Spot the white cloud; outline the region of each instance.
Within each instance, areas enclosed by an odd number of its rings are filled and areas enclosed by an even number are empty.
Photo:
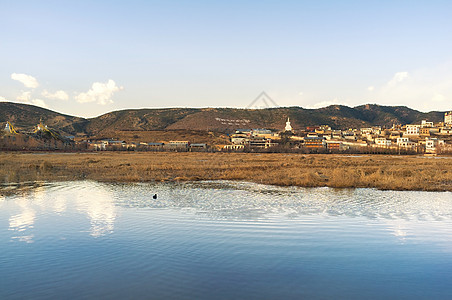
[[[102,105],[113,103],[111,99],[114,93],[123,89],[123,87],[118,87],[114,81],[110,79],[108,82],[104,83],[97,82],[93,83],[91,88],[88,92],[84,93],[80,93],[76,98],[77,102],[84,103],[95,102]]]
[[[68,100],[69,98],[68,94],[64,91],[60,90],[55,92],[56,93],[51,93],[46,90],[45,89],[42,93],[42,97],[43,96],[49,99],[64,100]]]
[[[16,97],[17,101],[28,104],[32,104],[38,106],[46,108],[48,108],[48,107],[44,100],[38,99],[32,99],[32,96],[30,91],[26,91],[28,92],[22,92],[17,98]]]
[[[27,92],[22,92],[22,94],[17,97],[17,100],[22,102],[29,103],[30,103],[31,97],[31,92],[29,91]]]
[[[370,86],[367,88],[369,92],[370,90],[371,92],[375,90],[375,87],[374,86]]]
[[[408,72],[396,72],[393,77],[387,84],[389,86],[394,86],[408,78],[409,76]]]
[[[415,109],[423,111],[443,111],[452,109],[452,60],[441,65],[429,68],[414,70],[409,72],[399,72],[394,75],[392,79],[385,84],[376,88],[372,96],[372,101],[385,105],[403,105]]]
[[[0,101],[6,101],[8,100],[4,97],[0,96]]]
[[[48,107],[44,100],[38,99],[33,99],[32,98],[31,103],[37,106],[43,107],[44,108],[48,108]]]
[[[350,106],[350,105],[343,101],[338,100],[337,98],[329,101],[322,101],[311,105],[305,107],[311,109],[316,109],[326,107],[332,105],[339,105]]]
[[[24,74],[13,73],[12,75],[11,73],[11,79],[16,80],[24,84],[26,86],[24,87],[33,88],[37,88],[39,85],[38,81],[32,76]]]

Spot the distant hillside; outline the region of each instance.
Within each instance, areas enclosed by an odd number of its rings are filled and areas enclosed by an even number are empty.
[[[164,130],[169,126],[191,114],[196,113],[197,109],[183,108],[170,108],[166,109],[149,109],[127,110],[116,111],[104,114],[98,117],[90,119],[85,129],[89,133],[93,134],[102,132],[106,130],[108,131],[123,130]]]
[[[88,121],[87,119],[67,115],[59,113],[46,109],[32,105],[7,102],[0,102],[0,122],[3,127],[6,121],[10,121],[16,128],[24,130],[30,130],[42,120],[47,125],[52,128],[58,129],[64,132],[71,133],[83,132]]]
[[[294,129],[298,129],[308,126],[326,124],[336,129],[357,128],[375,125],[386,126],[392,126],[392,124],[405,124],[418,123],[424,118],[434,122],[443,121],[444,112],[433,112],[425,113],[401,106],[394,107],[369,104],[352,108],[347,106],[335,105],[318,109],[306,109],[299,107],[286,107],[262,109],[206,108],[199,109],[191,108],[141,109],[133,109],[110,112],[95,118],[87,119],[66,115],[31,105],[5,102],[0,102],[0,124],[10,120],[17,128],[30,129],[38,123],[40,119],[49,126],[71,134],[84,133],[91,135],[111,135],[118,131],[189,130],[223,132],[229,132],[238,128],[266,128],[278,130],[282,130],[288,116]]]

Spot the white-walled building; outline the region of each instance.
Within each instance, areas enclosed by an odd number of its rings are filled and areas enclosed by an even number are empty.
[[[419,127],[423,128],[427,127],[429,128],[434,127],[434,126],[433,122],[429,122],[426,120],[422,120],[421,122],[421,126]]]
[[[371,134],[372,132],[372,128],[361,128],[360,130],[362,135]]]
[[[444,127],[439,129],[439,134],[446,135],[452,135],[452,127]]]
[[[397,138],[397,144],[400,145],[398,144],[409,142],[409,138],[405,137],[401,137]]]
[[[391,146],[392,142],[391,141],[386,139],[387,138],[376,138],[375,140],[375,144],[379,147],[387,147]]]
[[[401,148],[411,149],[415,149],[417,144],[409,140],[409,138],[405,137],[399,137],[401,138],[397,138],[397,146]]]
[[[406,130],[405,134],[408,135],[419,135],[419,131],[420,125],[406,125]]]
[[[445,145],[444,140],[439,140],[436,138],[426,138],[425,146],[426,148],[426,153],[436,153],[438,149],[438,147],[444,146]]]
[[[452,125],[452,111],[450,112],[445,113],[444,122],[445,124]]]

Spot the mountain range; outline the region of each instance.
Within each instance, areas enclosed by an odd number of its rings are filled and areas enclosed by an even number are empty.
[[[383,106],[375,104],[369,104],[352,107],[337,105],[316,109],[307,109],[300,107],[283,107],[260,109],[219,108],[172,108],[150,109],[129,109],[110,112],[94,118],[84,118],[67,115],[32,105],[9,102],[0,102],[0,123],[11,122],[17,129],[30,130],[41,121],[50,127],[72,135],[83,134],[90,136],[100,135],[117,131],[155,131],[184,130],[221,132],[228,133],[239,128],[266,128],[276,130],[282,130],[288,117],[295,130],[310,126],[327,124],[334,129],[358,128],[372,126],[380,126],[389,127],[395,124],[407,124],[418,123],[424,119],[438,123],[444,119],[444,112],[433,111],[425,113],[403,106]]]

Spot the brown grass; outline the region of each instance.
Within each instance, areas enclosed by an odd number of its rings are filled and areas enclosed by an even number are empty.
[[[365,187],[382,189],[409,190],[452,191],[452,158],[403,156],[385,156],[369,155],[357,156],[335,155],[310,155],[277,153],[273,154],[223,153],[125,153],[103,152],[101,153],[73,154],[51,153],[0,153],[0,183],[14,183],[44,181],[80,180],[87,179],[113,182],[117,181],[125,182],[208,180],[238,180],[285,186],[293,185],[297,186],[314,187],[325,186],[343,188]]]

